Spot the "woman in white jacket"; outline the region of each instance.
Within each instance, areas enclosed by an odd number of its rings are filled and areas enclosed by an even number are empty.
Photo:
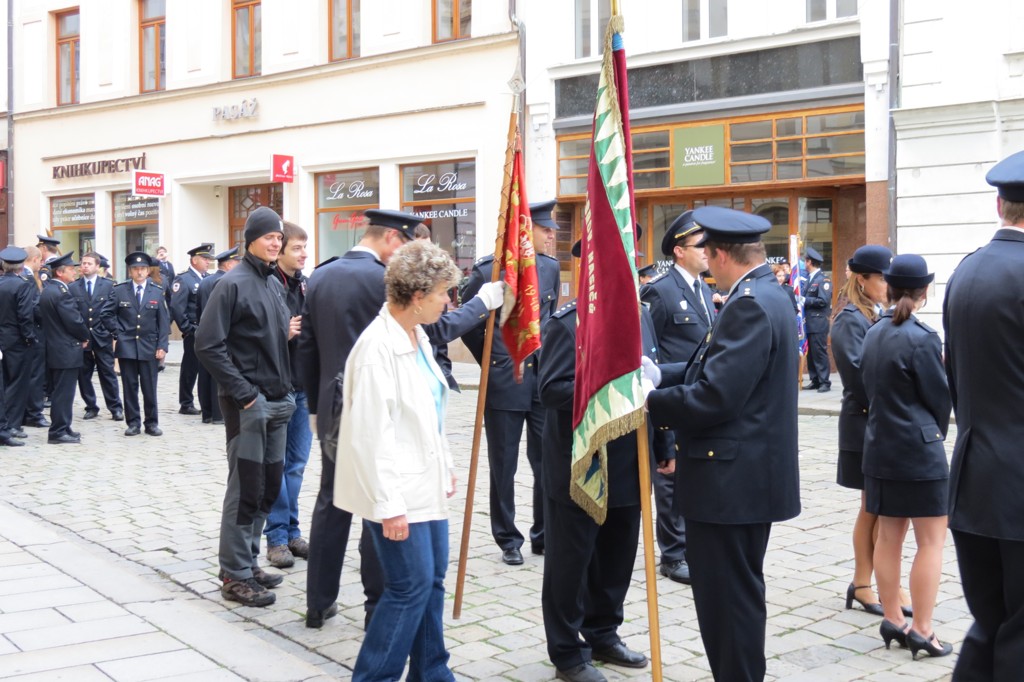
[[[447,290],[459,280],[460,272],[444,250],[426,241],[413,241],[398,249],[389,261],[385,277],[387,300],[380,313],[359,338],[346,362],[334,492],[335,505],[367,520],[384,574],[385,588],[366,633],[354,670],[353,680],[398,680],[410,658],[409,678],[427,681],[453,680],[443,637],[444,579],[448,561],[448,530],[446,498],[454,494],[455,480],[443,424],[448,388],[444,376],[434,360],[430,344],[420,325],[437,322],[449,301]]]

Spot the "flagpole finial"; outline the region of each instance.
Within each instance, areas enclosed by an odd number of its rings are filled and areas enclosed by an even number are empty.
[[[517,64],[516,70],[507,83],[513,95],[518,96],[525,90],[525,82],[522,74],[521,65]]]
[[[619,7],[619,0],[611,0],[611,15],[615,16],[620,14]]]

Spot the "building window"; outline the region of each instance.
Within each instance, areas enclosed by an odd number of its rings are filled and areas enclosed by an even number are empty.
[[[701,40],[703,38],[715,38],[727,35],[728,23],[727,0],[682,0],[682,38],[684,42]]]
[[[166,0],[140,0],[140,92],[164,90],[166,85],[165,76],[166,63],[165,58],[165,10]]]
[[[329,22],[330,32],[330,61],[336,61],[356,57],[360,55],[360,0],[330,0],[329,6],[330,10]]]
[[[80,34],[79,13],[78,9],[56,14],[58,105],[74,104],[79,102],[80,68],[79,64],[80,50]]]
[[[402,166],[401,170],[402,188],[402,210],[420,216],[431,232],[431,241],[450,253],[463,273],[468,274],[476,258],[475,162],[470,159],[430,164]]]
[[[433,42],[435,43],[471,37],[471,18],[472,14],[471,5],[472,0],[432,0],[433,8]]]
[[[261,2],[252,0],[233,0],[233,78],[241,78],[261,75]]]
[[[316,175],[316,215],[317,219],[316,240],[316,262],[344,254],[359,242],[365,229],[364,211],[379,207],[379,170],[374,168],[323,173]]]
[[[806,21],[811,22],[824,21],[830,19],[852,17],[857,16],[858,10],[858,4],[857,0],[806,0]]]
[[[229,187],[229,228],[230,242],[228,249],[237,246],[240,254],[245,252],[244,231],[245,222],[251,212],[261,206],[266,206],[274,210],[278,215],[282,215],[283,203],[282,183],[277,183],[248,186]]]
[[[114,251],[111,262],[115,270],[127,277],[127,272],[120,267],[128,254],[139,251],[154,255],[158,246],[158,228],[160,200],[155,197],[132,196],[128,191],[112,193],[114,241]]]
[[[59,248],[62,255],[72,251],[79,255],[95,250],[95,199],[93,194],[68,196],[50,198],[51,220],[51,231],[53,236],[61,241]]]
[[[576,58],[586,58],[602,54],[603,52],[605,28],[611,16],[611,0],[575,0],[575,52]]]

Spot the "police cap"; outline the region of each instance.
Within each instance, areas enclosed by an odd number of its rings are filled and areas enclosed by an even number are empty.
[[[672,256],[675,245],[681,240],[692,234],[699,232],[702,228],[693,221],[693,210],[687,210],[678,216],[669,227],[666,231],[661,244],[661,250],[664,256]],[[703,239],[699,239],[694,245],[699,245],[703,243]]]
[[[39,243],[47,245],[49,247],[59,247],[60,243],[59,239],[45,235],[37,235]]]
[[[417,215],[391,210],[375,209],[365,210],[364,214],[371,225],[395,229],[399,231],[409,240],[415,239],[415,230],[416,226],[422,223],[423,219]]]
[[[238,254],[238,246],[216,254],[215,259],[220,263],[231,260],[238,260],[241,258]]]
[[[73,260],[74,251],[70,251],[67,253],[49,260],[47,264],[52,272],[62,267],[80,265]]]
[[[27,252],[22,248],[15,246],[10,246],[0,251],[0,260],[6,263],[13,264],[23,263],[27,258]]]
[[[888,272],[883,275],[886,281],[893,287],[907,289],[916,289],[928,286],[934,279],[934,273],[929,273],[927,264],[924,258],[916,254],[901,254],[894,257],[890,265]]]
[[[819,263],[823,263],[824,260],[821,254],[817,250],[812,247],[808,246],[805,251],[805,259],[811,260],[813,262]]]
[[[192,257],[198,256],[211,259],[213,258],[213,253],[214,244],[210,243],[203,243],[198,246],[188,251],[187,254]]]
[[[529,205],[532,222],[536,225],[557,230],[560,228],[554,220],[552,214],[558,201],[553,199],[548,201],[533,203]]]
[[[741,211],[717,206],[704,206],[694,210],[692,218],[697,225],[704,229],[707,241],[713,241],[721,243],[754,243],[760,241],[761,235],[770,230],[771,224],[767,219]]]
[[[154,265],[154,259],[144,252],[138,251],[129,254],[125,260],[127,267],[150,267]]]
[[[638,271],[638,276],[643,277],[647,276],[652,277],[657,274],[657,264],[650,264],[641,267]]]
[[[999,196],[1006,200],[1014,202],[1024,202],[1024,150],[1011,155],[995,165],[985,176],[987,183],[997,188]]]
[[[856,250],[852,257],[848,261],[848,266],[851,272],[864,274],[879,273],[883,274],[888,271],[893,257],[892,252],[886,247],[878,245],[865,245]]]

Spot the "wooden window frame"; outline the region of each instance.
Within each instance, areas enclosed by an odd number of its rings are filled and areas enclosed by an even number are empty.
[[[80,74],[80,69],[76,69],[78,62],[75,55],[75,47],[77,43],[80,52],[80,46],[81,30],[80,25],[81,17],[79,7],[54,13],[56,44],[55,54],[56,58],[56,97],[58,106],[78,104],[80,100],[80,84],[77,79],[73,77],[77,70]],[[62,45],[69,45],[69,62],[71,89],[71,95],[70,100],[64,102],[61,98],[61,77],[62,73],[60,53]],[[79,15],[79,32],[71,36],[61,36],[60,24],[62,18],[71,15]]]
[[[255,15],[254,8],[262,5],[262,0],[232,0],[231,13],[231,53],[232,79],[238,79],[254,77],[262,75],[262,65],[260,64],[258,70],[255,61],[256,30],[254,19]],[[236,72],[236,62],[237,12],[243,8],[247,8],[249,13],[249,53],[248,57],[249,73],[240,75]]]
[[[139,93],[163,91],[166,87],[166,74],[161,76],[161,67],[165,67],[160,55],[160,41],[165,32],[166,24],[166,14],[158,17],[145,18],[144,13],[145,0],[138,0],[139,16]],[[144,37],[147,28],[154,28],[154,54],[153,54],[155,69],[156,87],[147,89],[145,85],[144,46],[145,42]]]
[[[463,4],[471,6],[472,0],[451,0],[453,8],[452,17],[452,36],[448,38],[438,38],[438,3],[443,0],[431,0],[432,28],[432,43],[436,44],[469,38],[472,35],[461,35],[461,17]]]
[[[346,44],[346,52],[343,56],[334,54],[334,42],[335,20],[334,4],[333,0],[328,0],[328,20],[329,32],[328,39],[329,61],[334,62],[355,58],[359,56],[354,50],[354,34],[356,31],[353,21],[353,3],[360,0],[346,0],[347,24],[349,28]]]

